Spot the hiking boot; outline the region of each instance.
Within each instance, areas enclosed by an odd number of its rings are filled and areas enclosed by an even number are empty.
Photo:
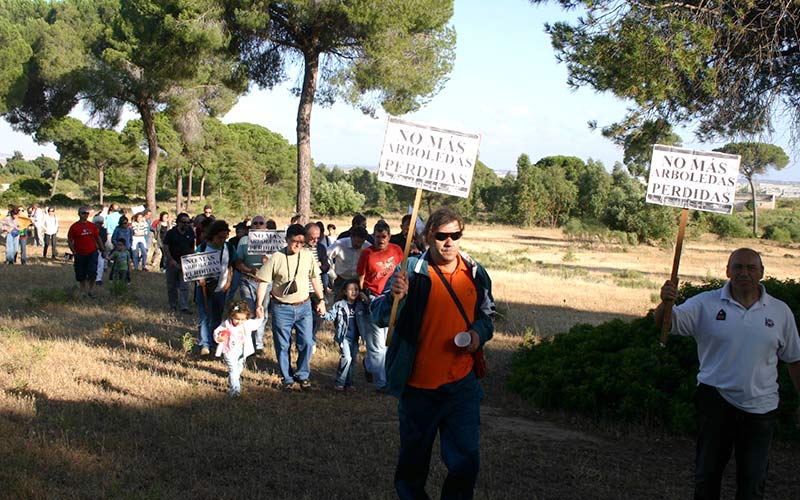
[[[311,388],[311,382],[307,379],[303,380],[300,380],[299,383],[301,390],[306,391],[310,390]]]

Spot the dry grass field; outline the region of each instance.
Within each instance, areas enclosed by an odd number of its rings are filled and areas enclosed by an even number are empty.
[[[106,287],[93,302],[76,294],[71,264],[38,260],[40,248],[30,247],[31,264],[0,268],[0,498],[180,498],[393,499],[392,475],[398,445],[395,399],[375,394],[361,378],[356,393],[336,394],[332,386],[339,350],[332,344],[329,324],[321,333],[312,366],[313,391],[281,393],[272,344],[263,356],[248,361],[241,399],[228,399],[225,365],[218,359],[200,359],[184,350],[196,333],[194,318],[168,313],[163,274],[137,272],[129,292],[114,296]],[[565,240],[560,231],[519,229],[500,226],[470,226],[461,246],[486,264],[493,279],[495,295],[501,314],[494,340],[486,346],[491,371],[484,383],[487,395],[482,410],[482,468],[475,497],[482,499],[687,498],[692,494],[693,440],[665,435],[658,430],[625,427],[534,409],[504,388],[512,354],[525,332],[554,335],[579,322],[598,323],[613,317],[636,317],[652,309],[659,284],[669,275],[673,251],[669,248],[625,247]],[[702,238],[685,244],[681,276],[696,281],[706,277],[723,277],[727,252],[742,242],[723,242]],[[798,498],[797,446],[775,444],[767,497],[782,499]],[[800,249],[759,245],[769,276],[796,277]],[[445,471],[435,456],[428,492],[436,497]],[[728,474],[725,497],[732,497],[732,476]]]

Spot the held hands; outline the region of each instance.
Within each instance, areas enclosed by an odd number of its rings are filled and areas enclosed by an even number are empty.
[[[393,294],[401,298],[407,294],[408,290],[408,280],[407,275],[403,272],[398,272],[393,276],[390,289]]]
[[[674,302],[677,297],[678,292],[676,286],[671,280],[667,280],[662,287],[660,291],[660,297],[663,302]]]
[[[316,307],[316,311],[320,316],[324,316],[326,312],[326,309],[324,300],[320,300]]]
[[[258,305],[256,308],[256,318],[260,318],[258,319],[264,318],[264,309],[263,305]]]

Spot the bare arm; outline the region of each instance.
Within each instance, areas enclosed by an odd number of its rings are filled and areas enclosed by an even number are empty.
[[[664,314],[666,307],[665,302],[675,303],[674,302],[677,296],[677,288],[671,280],[667,280],[662,287],[660,293],[661,302],[654,311],[654,321],[657,326],[661,326],[663,322]]]
[[[256,300],[256,317],[260,318],[264,318],[264,312],[263,305],[267,290],[268,286],[267,282],[259,282],[257,287]]]

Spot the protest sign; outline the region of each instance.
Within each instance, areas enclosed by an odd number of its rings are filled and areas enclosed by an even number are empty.
[[[716,152],[707,152],[654,144],[649,177],[646,201],[655,204],[726,214],[732,213],[740,160],[740,156]]]
[[[261,230],[251,230],[248,234],[248,244],[247,255],[270,255],[286,246],[286,237],[285,233],[281,231]]]
[[[389,117],[378,169],[378,180],[385,182],[467,198],[469,194],[473,172],[478,153],[481,136],[477,134],[466,133],[408,122],[393,117]]]
[[[139,213],[143,213],[145,210],[145,206],[143,205],[137,205],[139,206],[135,206],[131,207],[131,213],[135,215],[135,214]]]
[[[180,259],[185,282],[196,281],[203,278],[218,277],[221,272],[221,262],[220,260],[221,252],[217,251],[205,252],[185,255]]]

